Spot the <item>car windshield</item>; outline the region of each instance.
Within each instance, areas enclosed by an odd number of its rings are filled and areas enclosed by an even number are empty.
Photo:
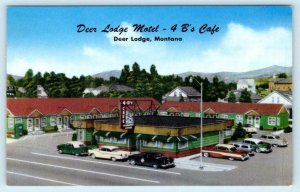
[[[275,136],[276,139],[280,139],[280,137],[279,136]]]
[[[232,147],[231,146],[230,151],[236,151],[237,150],[236,147]]]
[[[120,149],[116,148],[115,148],[110,151],[115,152],[120,151]]]
[[[85,147],[85,144],[79,144],[78,147]]]

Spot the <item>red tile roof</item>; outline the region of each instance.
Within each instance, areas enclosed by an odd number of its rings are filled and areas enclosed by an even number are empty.
[[[268,104],[246,103],[231,103],[211,102],[203,102],[203,111],[207,110],[209,108],[213,110],[217,113],[226,113],[239,114],[243,114],[253,110],[259,114],[261,115],[265,115],[278,114],[284,105],[280,104]],[[160,106],[159,110],[166,111],[172,107],[176,109],[177,111],[182,112],[199,112],[200,110],[200,103],[198,102],[178,102],[170,101],[165,103]]]
[[[7,108],[8,112],[15,116],[27,116],[34,111],[37,110],[45,115],[56,115],[60,113],[65,109],[69,110],[72,114],[81,113],[89,113],[95,108],[102,112],[110,112],[116,108],[118,108],[119,100],[129,99],[136,100],[138,104],[141,109],[145,110],[151,107],[151,100],[154,108],[158,108],[159,104],[157,101],[152,98],[46,98],[19,98],[17,99],[7,99]]]

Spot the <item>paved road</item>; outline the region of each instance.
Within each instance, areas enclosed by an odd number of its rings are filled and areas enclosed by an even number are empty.
[[[271,154],[258,154],[249,160],[244,162],[209,158],[204,158],[204,162],[232,165],[236,165],[239,167],[231,171],[223,172],[205,172],[174,168],[164,170],[130,165],[126,162],[112,162],[107,160],[93,159],[89,157],[78,157],[70,155],[58,154],[56,150],[56,145],[70,140],[71,134],[66,133],[62,134],[55,134],[35,136],[31,136],[13,143],[7,144],[7,185],[20,185],[31,186],[39,185],[43,186],[74,185],[120,186],[133,186],[178,185],[182,186],[197,185],[286,185],[291,184],[292,176],[292,144],[287,148],[276,148]],[[284,135],[291,144],[291,133]]]

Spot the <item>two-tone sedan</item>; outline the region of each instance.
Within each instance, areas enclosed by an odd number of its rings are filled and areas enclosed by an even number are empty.
[[[93,158],[95,159],[96,158],[109,159],[113,161],[120,160],[126,160],[130,154],[130,152],[121,150],[116,146],[101,146],[100,148],[88,150],[88,154]]]
[[[228,159],[232,161],[233,160],[241,160],[243,161],[250,158],[247,152],[241,150],[235,149],[237,148],[232,145],[226,144],[218,144],[214,146],[203,147],[202,151],[202,155],[205,157],[211,157]]]
[[[78,156],[81,155],[87,155],[88,153],[88,148],[83,142],[77,141],[70,141],[65,144],[61,144],[57,146],[57,149],[60,154],[70,154]]]

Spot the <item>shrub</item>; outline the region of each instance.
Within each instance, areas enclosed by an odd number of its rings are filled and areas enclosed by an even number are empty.
[[[258,129],[263,130],[263,126],[259,126],[261,127]]]
[[[239,123],[236,128],[232,136],[232,139],[243,138],[245,138],[247,133],[245,132],[247,131],[242,128],[242,124],[240,123]]]
[[[277,127],[273,127],[273,131],[277,131]]]
[[[53,130],[56,132],[58,131],[58,127],[56,126],[55,125]]]
[[[284,133],[288,133],[292,132],[292,128],[289,126],[284,129]]]
[[[72,141],[76,141],[77,139],[77,133],[73,133],[72,137]]]
[[[23,129],[23,133],[22,131],[23,135],[27,135],[28,133],[27,129]]]

